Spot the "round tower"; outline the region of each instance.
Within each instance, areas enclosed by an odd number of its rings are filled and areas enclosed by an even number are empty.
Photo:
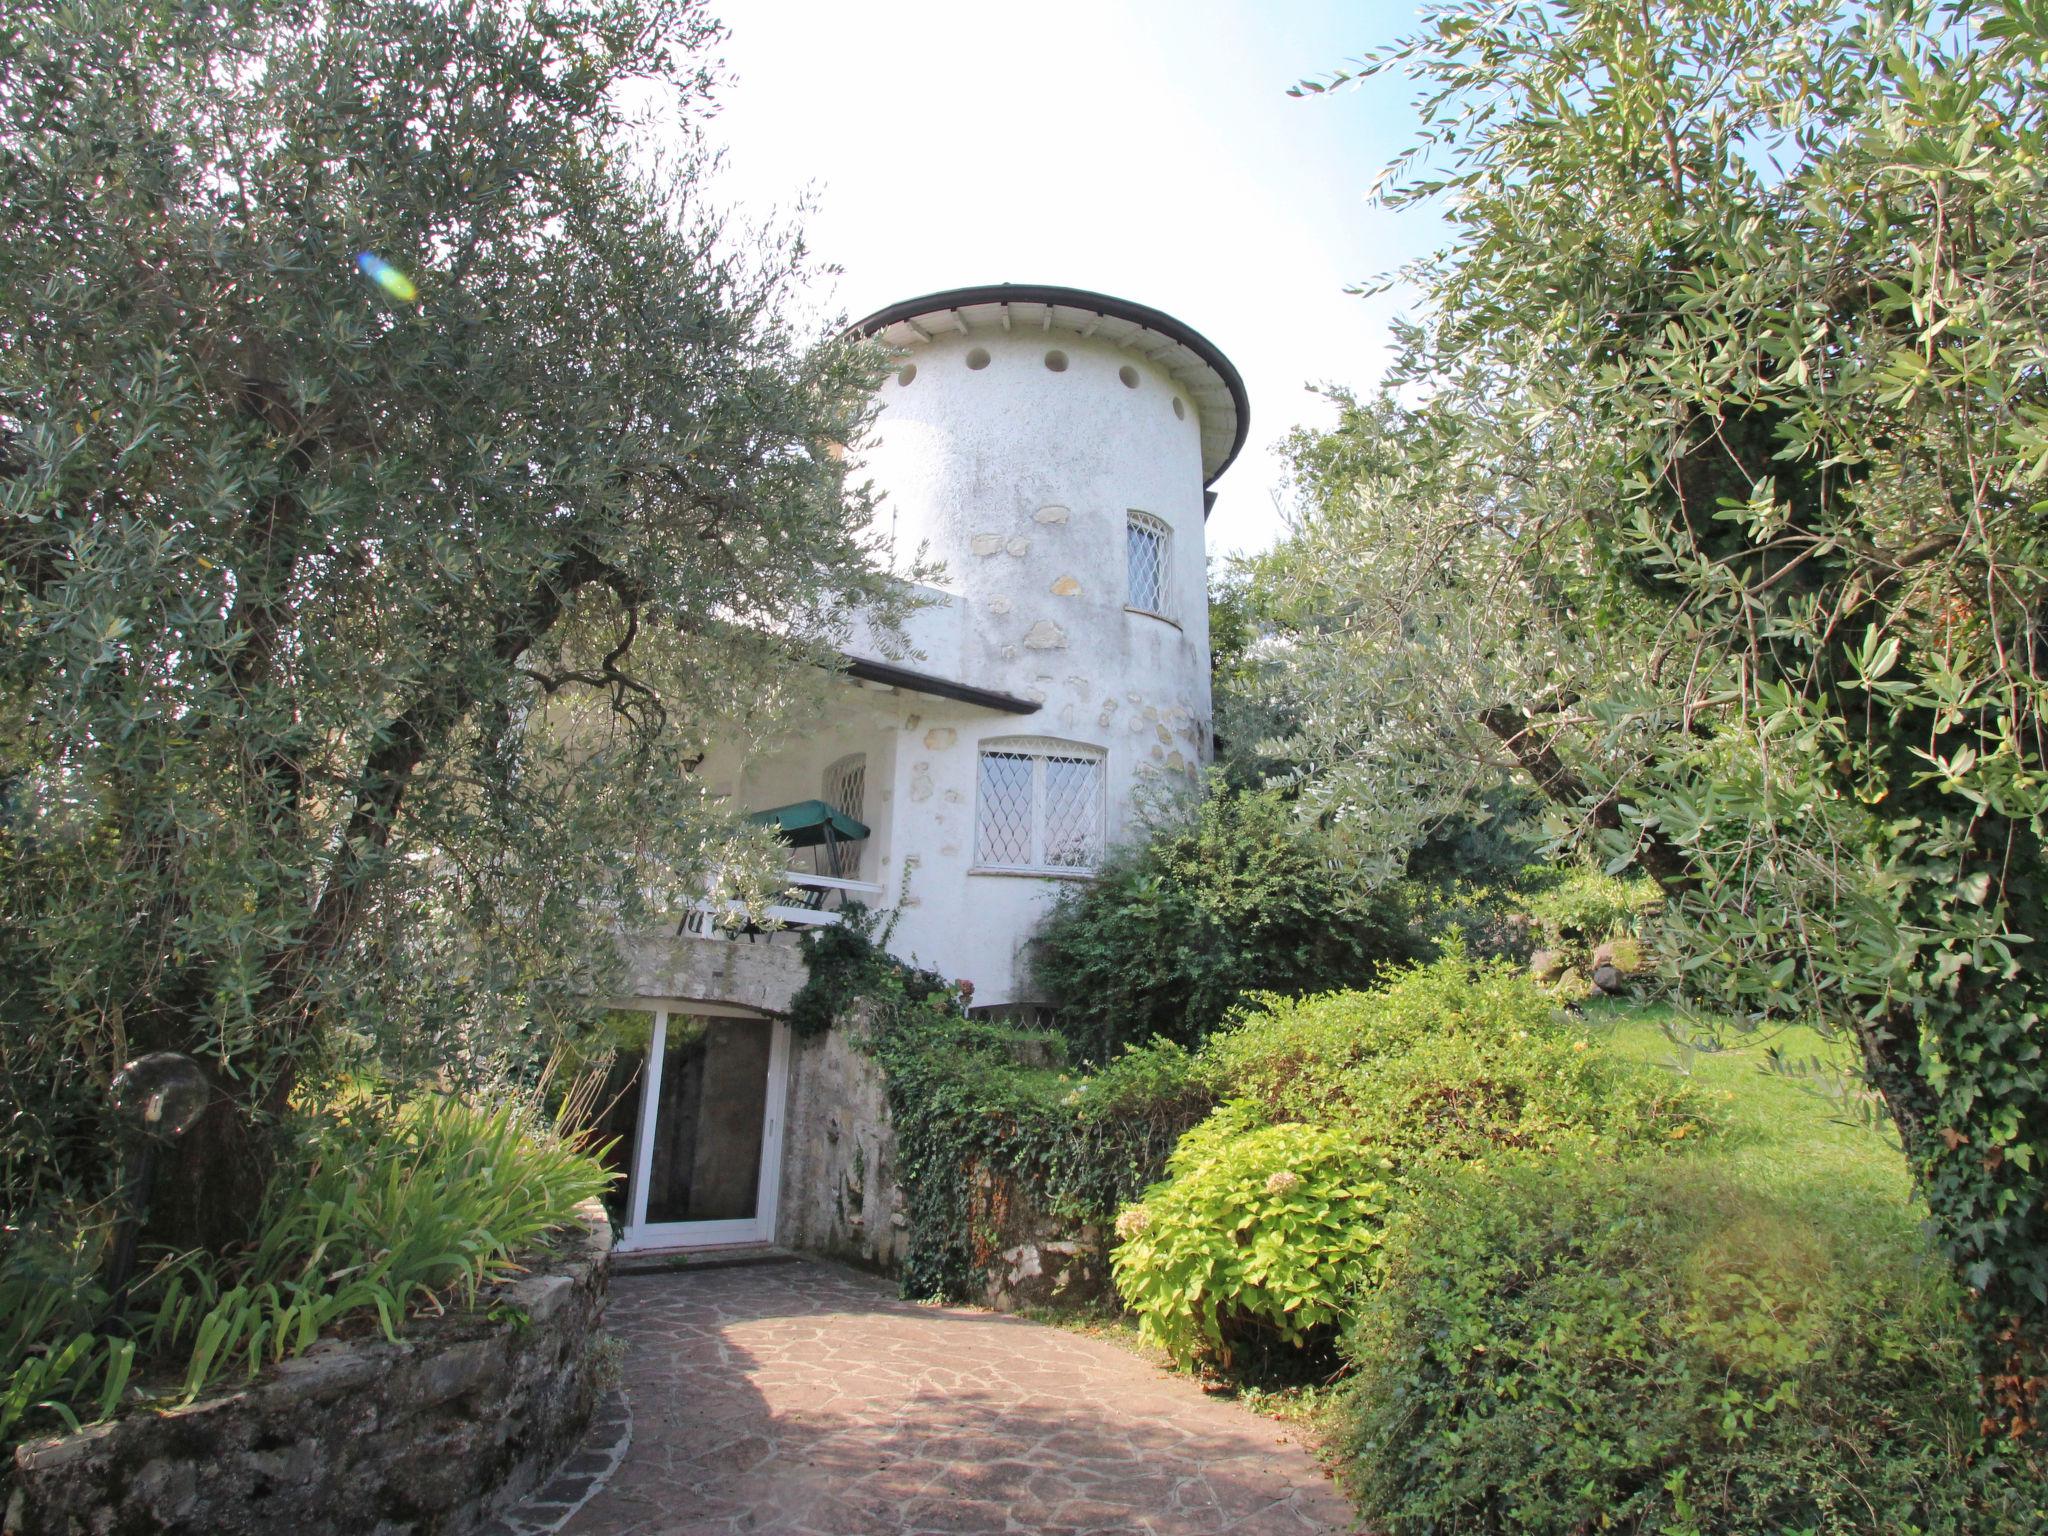
[[[982,710],[949,714],[943,728],[907,731],[893,780],[890,863],[910,875],[904,920],[913,946],[930,961],[973,960],[1002,1002],[1014,997],[1016,951],[1061,878],[1085,877],[1103,847],[1127,831],[1135,795],[1148,775],[1192,781],[1211,752],[1205,525],[1211,485],[1244,443],[1249,417],[1242,378],[1215,345],[1176,319],[1139,304],[1077,289],[995,284],[936,293],[883,308],[852,328],[887,345],[896,365],[880,389],[877,425],[863,449],[866,470],[885,497],[880,517],[900,567],[921,551],[943,563],[941,609],[912,623],[919,668],[1036,706],[1027,717]],[[974,927],[972,943],[943,923]]]
[[[866,465],[886,497],[882,515],[899,563],[922,547],[946,565],[939,586],[963,601],[960,667],[976,683],[1044,700],[1060,729],[1116,727],[1120,741],[1142,735],[1129,713],[1154,726],[1174,715],[1159,756],[1140,750],[1140,759],[1185,769],[1208,755],[1209,680],[1204,526],[1211,485],[1245,441],[1249,416],[1241,377],[1214,344],[1171,316],[1124,300],[1079,290],[1031,285],[997,285],[947,291],[889,306],[854,327],[888,344],[898,364],[880,392],[881,411]]]

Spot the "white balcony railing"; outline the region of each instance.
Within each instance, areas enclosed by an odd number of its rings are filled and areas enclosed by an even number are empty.
[[[871,898],[885,894],[880,884],[822,876],[800,871],[785,871],[787,901],[772,904],[765,910],[768,920],[779,927],[798,928],[832,926],[840,921],[839,907],[848,897]],[[705,898],[684,914],[678,934],[716,940],[729,939],[750,932],[746,907],[736,902],[719,904]]]

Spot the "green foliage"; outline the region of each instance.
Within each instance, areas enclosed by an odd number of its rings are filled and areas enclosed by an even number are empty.
[[[793,997],[787,1017],[793,1033],[803,1039],[822,1034],[864,1000],[929,1007],[947,1015],[956,1009],[953,985],[935,971],[905,966],[886,952],[895,919],[850,900],[839,910],[839,922],[805,930],[798,939],[807,970],[805,983]]]
[[[1215,1037],[1201,1055],[1201,1073],[1218,1098],[1252,1108],[1266,1120],[1348,1126],[1403,1172],[1417,1163],[1523,1150],[1551,1153],[1570,1147],[1615,1150],[1646,1141],[1685,1139],[1704,1130],[1706,1111],[1698,1095],[1665,1074],[1644,1071],[1590,1046],[1586,1029],[1565,1016],[1547,994],[1506,962],[1473,963],[1455,955],[1403,973],[1373,991],[1270,1004],[1235,1028]]]
[[[690,772],[711,736],[730,741],[785,720],[849,606],[901,608],[871,555],[868,503],[837,450],[861,435],[879,360],[866,347],[807,341],[786,318],[808,263],[794,234],[740,235],[700,199],[716,27],[697,0],[358,0],[81,0],[8,11],[0,54],[0,499],[0,1205],[14,1212],[105,1192],[104,1086],[114,1067],[147,1049],[181,1049],[209,1064],[225,1101],[182,1146],[183,1168],[157,1213],[165,1234],[223,1249],[243,1237],[277,1144],[265,1127],[298,1082],[319,1083],[340,1051],[431,1074],[523,1027],[542,1035],[593,1010],[615,968],[614,925],[675,911],[721,868],[764,879],[766,837],[741,835]],[[373,282],[357,264],[368,253],[401,270],[402,282]]]
[[[1184,1050],[1168,1041],[1128,1051],[1093,1077],[1025,1064],[1034,1057],[1060,1059],[1058,1037],[977,1020],[935,1018],[912,1009],[893,1016],[873,1037],[873,1048],[887,1075],[887,1091],[911,1233],[902,1282],[906,1296],[974,1299],[993,1264],[1011,1200],[1028,1199],[1039,1211],[1077,1225],[1107,1226],[1118,1209],[1154,1180],[1182,1132],[1210,1107]]]
[[[1168,1165],[1168,1178],[1118,1217],[1113,1269],[1123,1300],[1138,1314],[1143,1335],[1184,1362],[1206,1356],[1229,1368],[1326,1341],[1371,1272],[1392,1195],[1369,1150],[1345,1129],[1289,1123],[1258,1126],[1225,1109],[1183,1137]]]
[[[1652,879],[1641,875],[1624,878],[1575,865],[1543,870],[1525,878],[1519,905],[1533,919],[1546,946],[1581,954],[1604,941],[1636,932],[1639,925],[1662,910],[1665,895]]]
[[[884,1069],[899,1181],[905,1195],[909,1242],[901,1284],[907,1297],[965,1300],[980,1296],[1013,1197],[1076,1225],[1107,1225],[1118,1209],[1155,1179],[1181,1133],[1214,1104],[1185,1048],[1167,1040],[1125,1049],[1092,1075],[1064,1070],[1065,1042],[1055,1034],[966,1016],[962,995],[933,975],[897,963],[880,945],[887,931],[871,914],[856,912],[829,940],[805,941],[813,970],[800,1001],[824,1022],[848,1027]]]
[[[1036,983],[1055,1010],[1056,1024],[1087,1060],[1105,1060],[1126,1044],[1160,1038],[1196,1045],[1251,993],[1297,994],[1363,984],[1384,964],[1415,957],[1403,914],[1391,896],[1354,894],[1331,873],[1336,851],[1326,836],[1277,793],[1235,791],[1218,778],[1200,801],[1170,806],[1143,841],[1111,854],[1092,881],[1064,892],[1039,931],[1032,964]]]
[[[1325,1342],[1362,1272],[1350,1261],[1374,1246],[1385,1211],[1406,1202],[1431,1169],[1471,1161],[1596,1154],[1684,1143],[1707,1132],[1712,1122],[1702,1098],[1671,1078],[1599,1052],[1538,987],[1504,963],[1476,965],[1453,956],[1407,972],[1371,992],[1278,1002],[1208,1042],[1197,1063],[1198,1077],[1225,1105],[1183,1141],[1164,1180],[1119,1220],[1115,1270],[1121,1291],[1151,1334],[1179,1355],[1206,1354],[1227,1364],[1258,1338],[1257,1365],[1271,1367],[1275,1342],[1312,1350]],[[1253,1176],[1273,1149],[1308,1144],[1319,1137],[1350,1159],[1328,1176],[1374,1180],[1372,1199],[1354,1208],[1332,1200],[1303,1215],[1286,1180],[1261,1195]],[[1333,1265],[1310,1304],[1297,1271],[1246,1251],[1256,1231],[1301,1221],[1302,1263]],[[1306,1305],[1317,1326],[1280,1327]]]
[[[1594,1529],[1654,1536],[1747,1536],[1764,1531],[1830,1536],[2022,1536],[2048,1520],[2048,1464],[1999,1460],[1971,1467],[1976,1425],[1970,1349],[1952,1282],[1920,1261],[1918,1236],[1901,1212],[1881,1235],[1824,1207],[1782,1205],[1707,1159],[1621,1165],[1568,1162],[1453,1175],[1434,1185],[1389,1232],[1378,1286],[1365,1294],[1343,1349],[1356,1370],[1348,1394],[1347,1484],[1372,1528],[1397,1536],[1563,1536]]]
[[[170,1336],[193,1340],[183,1391],[193,1397],[211,1380],[237,1370],[252,1377],[265,1362],[303,1351],[346,1314],[371,1310],[388,1338],[417,1307],[473,1307],[480,1287],[517,1269],[516,1257],[570,1218],[575,1206],[602,1193],[610,1178],[592,1158],[567,1145],[526,1135],[516,1105],[485,1111],[450,1099],[430,1098],[391,1112],[373,1108],[317,1127],[275,1183],[254,1245],[238,1262],[229,1289],[185,1298],[167,1295],[159,1310],[177,1319]]]
[[[138,1278],[131,1293],[123,1335],[103,1332],[108,1298],[97,1280],[107,1233],[103,1221],[54,1230],[11,1232],[0,1260],[0,1444],[54,1423],[67,1427],[115,1413],[134,1386],[155,1400],[189,1401],[218,1381],[255,1375],[265,1364],[297,1354],[353,1318],[370,1317],[390,1337],[411,1313],[476,1306],[480,1288],[518,1271],[522,1259],[610,1181],[596,1160],[572,1146],[527,1135],[515,1105],[490,1111],[433,1097],[398,1106],[364,1100],[308,1121],[274,1180],[251,1246],[224,1261],[193,1253],[167,1257]]]
[[[1464,0],[1426,10],[1413,36],[1365,60],[1360,74],[1405,73],[1419,91],[1420,140],[1383,183],[1393,207],[1443,199],[1451,238],[1408,274],[1421,299],[1386,394],[1343,403],[1339,429],[1295,441],[1305,502],[1292,539],[1260,565],[1265,611],[1285,616],[1281,699],[1310,801],[1403,840],[1506,773],[1521,778],[1611,873],[1635,864],[1664,885],[1685,985],[1742,1015],[1810,1015],[1854,1038],[1856,1059],[1887,1107],[1975,1317],[1991,1426],[2025,1432],[2048,1385],[2048,1058],[2037,1045],[2048,1002],[2048,748],[2040,621],[2048,596],[2048,382],[2039,366],[2048,281],[2034,254],[2048,241],[2048,18],[2032,0],[1955,7],[1926,0],[1678,0],[1519,7]]]
[[[85,1421],[110,1417],[120,1405],[135,1362],[136,1340],[97,1331],[108,1299],[99,1282],[102,1232],[8,1229],[0,1256],[0,1452],[11,1465],[11,1448],[26,1426],[50,1423],[71,1431]],[[162,1277],[154,1272],[143,1279],[142,1290]]]

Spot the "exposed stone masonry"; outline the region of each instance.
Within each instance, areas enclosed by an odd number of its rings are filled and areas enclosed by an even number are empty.
[[[16,1450],[16,1493],[4,1527],[13,1536],[459,1536],[545,1479],[582,1436],[598,1396],[599,1357],[591,1347],[605,1311],[609,1228],[601,1207],[591,1201],[557,1254],[487,1296],[476,1312],[421,1321],[394,1344],[379,1335],[317,1344],[305,1354],[272,1367],[250,1388],[207,1397],[186,1408],[136,1414],[73,1436],[25,1444]]]

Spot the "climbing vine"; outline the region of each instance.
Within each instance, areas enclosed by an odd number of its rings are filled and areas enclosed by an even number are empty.
[[[1045,1214],[1078,1227],[1109,1225],[1118,1209],[1156,1180],[1180,1135],[1212,1107],[1186,1050],[1164,1042],[1129,1050],[1096,1073],[1070,1071],[1059,1035],[966,1014],[972,987],[901,963],[886,953],[887,927],[876,914],[855,910],[840,924],[804,939],[810,977],[791,1007],[791,1027],[802,1035],[844,1025],[883,1068],[910,1238],[901,1283],[906,1296],[963,1300],[980,1294],[1021,1191]]]

